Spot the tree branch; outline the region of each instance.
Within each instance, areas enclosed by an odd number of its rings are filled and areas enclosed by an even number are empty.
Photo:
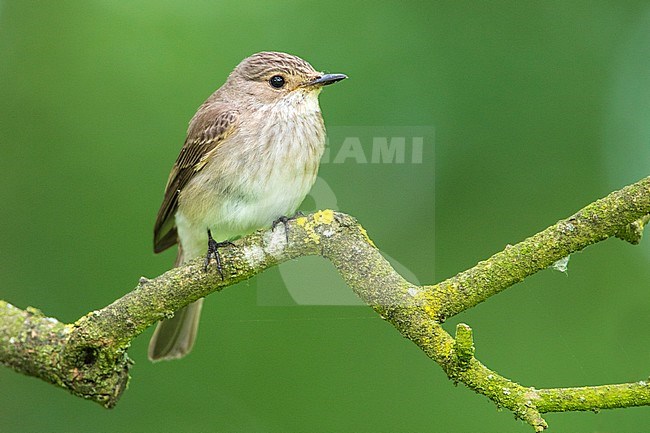
[[[640,232],[636,237],[630,236],[625,240],[639,239],[643,225],[640,221],[647,221],[650,213],[650,176],[636,183],[613,193],[587,206],[568,218],[513,246],[509,246],[485,261],[479,263],[472,268],[434,286],[425,286],[424,295],[440,321],[444,320],[472,307],[531,275],[550,266],[557,261],[588,246],[625,231],[632,225]]]
[[[471,328],[464,324],[458,325],[455,339],[440,326],[443,320],[471,307],[576,251],[612,236],[621,234],[632,224],[637,224],[638,235],[624,236],[629,242],[640,239],[640,232],[650,216],[650,176],[589,205],[572,216],[482,262],[450,279],[435,285],[422,287],[411,284],[394,271],[360,225],[351,216],[331,211],[322,211],[290,221],[288,227],[290,238],[288,244],[282,226],[272,230],[257,232],[222,250],[225,280],[216,272],[203,272],[201,259],[173,269],[154,279],[142,278],[134,290],[103,309],[89,313],[73,324],[63,324],[33,309],[20,310],[5,302],[0,302],[0,363],[67,389],[77,395],[113,408],[126,386],[131,362],[126,354],[130,341],[154,323],[193,301],[250,277],[270,267],[294,258],[310,255],[320,255],[330,260],[353,291],[407,338],[415,343],[453,379],[484,395],[540,431],[547,427],[540,413],[574,410],[589,410],[650,404],[650,389],[645,382],[577,388],[555,388],[538,390],[518,384],[490,370],[474,357],[474,343]]]

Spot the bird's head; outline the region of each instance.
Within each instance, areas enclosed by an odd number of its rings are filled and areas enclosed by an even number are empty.
[[[308,62],[294,55],[278,52],[260,52],[245,59],[236,67],[230,75],[226,84],[232,91],[236,89],[237,93],[254,103],[269,104],[274,104],[284,100],[298,101],[307,99],[311,100],[316,99],[322,87],[342,80],[348,77],[343,74],[328,74],[316,71]]]

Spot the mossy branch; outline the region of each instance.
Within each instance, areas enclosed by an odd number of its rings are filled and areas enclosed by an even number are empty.
[[[350,216],[328,210],[297,218],[288,223],[289,243],[281,225],[274,230],[259,231],[222,250],[225,280],[216,272],[204,272],[201,258],[173,269],[154,279],[142,278],[134,290],[103,309],[89,313],[73,324],[64,324],[33,309],[22,310],[0,301],[0,363],[67,389],[76,395],[113,407],[126,387],[131,363],[126,353],[132,339],[156,322],[195,300],[234,284],[282,262],[303,256],[319,255],[330,260],[353,291],[402,334],[417,345],[432,359],[440,365],[450,378],[465,385],[511,411],[539,431],[547,428],[541,413],[650,405],[650,387],[644,382],[575,388],[537,389],[520,385],[490,370],[476,359],[472,329],[466,324],[458,325],[455,339],[440,326],[443,320],[480,302],[578,250],[615,235],[636,244],[650,213],[650,176],[589,205],[572,216],[482,262],[450,279],[431,286],[415,286],[401,277],[382,256],[363,228]],[[637,235],[620,235],[635,224]]]

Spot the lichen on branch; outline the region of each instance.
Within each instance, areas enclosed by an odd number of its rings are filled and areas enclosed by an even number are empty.
[[[650,405],[650,388],[646,382],[573,388],[538,389],[521,385],[489,369],[476,358],[472,330],[466,323],[457,326],[455,339],[440,326],[444,320],[481,302],[576,251],[615,235],[637,244],[650,217],[650,176],[590,204],[570,217],[515,245],[511,246],[450,279],[434,285],[418,286],[411,284],[395,271],[353,217],[329,210],[321,211],[289,221],[287,226],[254,233],[221,250],[224,279],[216,272],[204,272],[202,259],[195,260],[153,279],[141,278],[135,289],[104,308],[87,314],[72,324],[64,324],[33,309],[22,310],[0,300],[0,363],[22,373],[40,378],[110,408],[117,403],[127,384],[132,363],[126,354],[130,342],[150,326],[192,302],[248,278],[282,262],[304,256],[318,255],[330,260],[351,289],[368,305],[438,364],[453,381],[462,383],[507,409],[539,431],[547,427],[541,413]]]

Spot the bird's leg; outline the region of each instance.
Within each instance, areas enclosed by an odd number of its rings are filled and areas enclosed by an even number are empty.
[[[283,223],[285,229],[285,233],[287,244],[289,240],[289,229],[287,225],[288,221],[289,221],[299,216],[304,216],[304,214],[300,211],[296,211],[293,216],[289,217],[285,216],[281,216],[272,222],[272,230],[273,232],[278,224]]]
[[[208,239],[208,243],[207,254],[205,260],[204,267],[204,271],[207,272],[211,259],[215,259],[217,265],[217,269],[222,279],[224,279],[222,268],[221,258],[218,249],[230,245],[234,245],[231,241],[217,242],[212,237],[210,229],[207,229]]]

